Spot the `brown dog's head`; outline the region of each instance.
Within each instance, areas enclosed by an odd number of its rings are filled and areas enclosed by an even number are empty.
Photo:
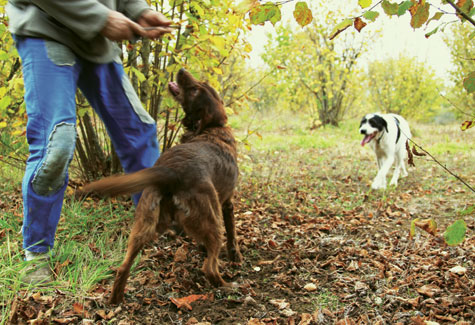
[[[225,125],[228,120],[223,107],[223,103],[218,94],[213,88],[206,83],[198,81],[188,72],[183,68],[179,70],[176,78],[176,82],[169,82],[168,87],[170,92],[176,101],[181,104],[185,112],[185,116],[182,122],[186,129],[197,134],[201,133],[205,129],[211,127],[221,127]]]

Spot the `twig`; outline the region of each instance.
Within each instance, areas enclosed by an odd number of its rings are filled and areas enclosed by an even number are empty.
[[[454,0],[446,0],[457,12],[459,14],[465,19],[470,22],[474,27],[475,25],[475,21],[458,7],[453,1]]]
[[[271,74],[274,72],[275,68],[266,74],[258,81],[239,96],[230,102],[226,103],[227,104],[224,106],[229,106],[239,100],[243,97],[250,91],[256,87],[258,85],[266,78]]]
[[[457,110],[461,113],[468,116],[472,118],[475,118],[475,115],[473,115],[464,111],[464,110],[460,108],[451,101],[450,99],[443,95],[439,88],[437,86],[437,89],[439,93],[440,96],[446,100]]]
[[[440,166],[447,172],[451,175],[453,176],[461,182],[473,192],[475,193],[475,189],[471,186],[459,176],[454,173],[437,160],[435,157],[426,150],[412,140],[413,139],[408,138],[408,140],[430,157],[431,157],[433,161],[434,161]]]
[[[364,11],[363,14],[362,14],[359,16],[351,18],[352,19],[364,17],[362,16],[367,12],[371,11],[376,7],[384,1],[382,0],[381,0],[375,4],[370,8]]]

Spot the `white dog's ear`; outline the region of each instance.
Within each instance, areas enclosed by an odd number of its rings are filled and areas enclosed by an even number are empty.
[[[383,117],[379,115],[375,115],[372,119],[376,125],[378,129],[382,130],[383,128],[385,129],[388,134],[388,126],[387,122]]]

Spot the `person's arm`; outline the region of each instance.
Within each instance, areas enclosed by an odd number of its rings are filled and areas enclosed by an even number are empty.
[[[99,34],[106,25],[111,10],[96,0],[71,0],[65,1],[43,0],[32,0],[32,3],[37,6],[83,39],[88,40],[93,38]]]
[[[143,27],[148,28],[146,37],[154,39],[162,36],[163,34],[172,32],[172,29],[167,27],[171,25],[172,21],[168,19],[161,13],[151,9],[149,5],[143,0],[126,0],[124,3],[124,12],[127,16],[136,21]]]
[[[64,1],[42,0],[32,0],[32,2],[51,16],[85,40],[91,39],[100,34],[114,41],[129,40],[133,39],[135,35],[139,35],[143,37],[155,38],[172,31],[165,27],[159,27],[153,30],[146,30],[141,26],[166,26],[170,24],[169,20],[158,19],[156,18],[164,16],[150,9],[145,1],[131,0],[127,1],[125,5],[125,10],[126,14],[135,15],[140,15],[139,20],[144,21],[143,17],[147,17],[145,21],[149,21],[153,24],[138,24],[119,12],[112,10],[95,0],[72,0]]]

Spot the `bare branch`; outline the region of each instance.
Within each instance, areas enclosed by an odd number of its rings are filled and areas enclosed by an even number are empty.
[[[451,175],[455,177],[457,179],[473,192],[475,193],[475,189],[459,176],[457,175],[440,162],[432,155],[426,150],[416,143],[411,139],[408,138],[409,141],[414,144],[417,148],[421,150],[430,157],[435,162],[440,166],[447,172]]]
[[[474,27],[475,25],[475,21],[466,13],[461,10],[453,1],[454,0],[446,0],[457,12],[459,14],[465,19],[470,22]]]

